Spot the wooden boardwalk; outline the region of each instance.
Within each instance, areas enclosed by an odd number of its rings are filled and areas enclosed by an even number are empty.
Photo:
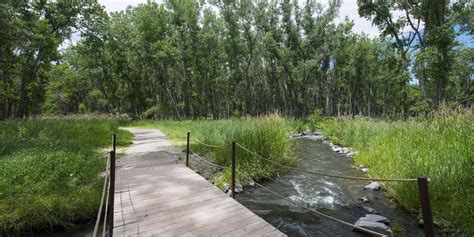
[[[227,195],[196,173],[177,160],[181,154],[172,147],[163,135],[158,130],[144,129],[128,129],[136,135],[136,140],[125,157],[119,160],[119,166],[116,172],[116,185],[114,201],[114,236],[253,236],[286,236],[277,229]],[[145,152],[140,153],[140,146]]]

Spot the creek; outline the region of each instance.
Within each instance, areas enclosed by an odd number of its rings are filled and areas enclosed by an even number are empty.
[[[391,228],[395,236],[422,236],[422,232],[413,216],[391,202],[385,193],[381,191],[366,191],[362,188],[369,182],[357,180],[350,180],[318,176],[291,170],[271,181],[263,182],[263,185],[298,203],[350,223],[355,223],[357,219],[369,213],[362,206],[373,208],[381,215],[389,218],[391,222]],[[268,222],[290,236],[365,236],[353,231],[351,227],[318,215],[290,203],[258,187],[249,187],[241,194],[237,195],[237,200],[252,211],[256,213]],[[339,175],[365,177],[364,173],[353,166],[353,161],[345,156],[332,151],[328,145],[322,143],[318,137],[304,137],[294,139],[295,145],[294,151],[297,158],[296,167],[317,172]],[[364,195],[371,200],[367,203],[363,203],[357,199]]]

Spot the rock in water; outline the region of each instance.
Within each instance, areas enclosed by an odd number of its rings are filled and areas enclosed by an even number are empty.
[[[367,168],[361,168],[360,170],[365,173],[367,173],[369,169]]]
[[[364,206],[362,206],[362,210],[363,209],[367,212],[371,214],[378,214],[378,212],[374,209],[370,207]]]
[[[354,151],[351,151],[345,155],[348,157],[351,158],[354,156],[355,156],[355,152]]]
[[[377,222],[383,223],[387,225],[389,225],[390,221],[388,218],[380,215],[371,214],[367,214],[363,217],[359,218],[358,222],[359,221]]]
[[[363,196],[357,199],[361,201],[364,203],[366,203],[370,201],[370,200],[367,196]]]
[[[341,149],[341,153],[346,154],[346,153],[350,153],[351,151],[351,149],[346,147],[342,148]]]
[[[235,189],[235,193],[238,193],[243,192],[243,186],[239,184],[237,185],[236,185]]]
[[[367,190],[372,191],[379,190],[380,188],[380,184],[377,182],[371,182],[371,183],[365,186],[364,189]]]
[[[224,183],[223,190],[226,194],[230,189],[230,185],[226,183],[225,185]]]
[[[379,222],[375,222],[363,221],[358,220],[354,225],[358,227],[359,227],[371,230],[379,233],[384,234],[388,236],[393,236],[393,232],[391,230],[388,226],[384,224]],[[352,229],[364,233],[371,234],[361,229],[355,228]]]
[[[340,147],[336,146],[331,146],[331,148],[334,152],[338,152],[342,149]]]

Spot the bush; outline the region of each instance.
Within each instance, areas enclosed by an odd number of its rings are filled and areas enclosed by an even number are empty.
[[[144,112],[141,116],[142,119],[158,119],[160,118],[162,113],[161,112],[159,106],[153,106]]]
[[[307,130],[308,128],[307,124],[303,121],[298,119],[294,119],[289,121],[292,132],[302,132]]]
[[[326,136],[331,139],[346,146],[351,146],[361,151],[360,155],[356,158],[356,162],[365,164],[370,167],[369,175],[373,177],[385,177],[390,178],[428,176],[431,180],[430,187],[430,194],[435,217],[441,222],[451,221],[454,226],[468,235],[472,235],[474,231],[472,220],[474,213],[474,199],[472,194],[474,190],[474,156],[473,116],[469,111],[455,110],[453,111],[441,111],[426,120],[417,118],[406,121],[396,121],[392,122],[380,121],[364,118],[351,119],[345,118],[335,119],[325,123],[323,129]],[[389,192],[405,207],[415,210],[419,210],[419,203],[417,187],[416,183],[392,183],[386,183]]]
[[[319,127],[319,123],[321,122],[323,117],[322,116],[322,110],[320,109],[314,109],[314,110],[308,117],[308,122],[311,130],[315,130]]]

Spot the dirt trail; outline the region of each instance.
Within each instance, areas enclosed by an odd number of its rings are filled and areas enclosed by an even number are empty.
[[[135,135],[132,145],[128,148],[124,157],[117,160],[117,168],[120,169],[141,168],[182,163],[179,158],[184,158],[185,154],[171,144],[164,134],[159,129],[137,128],[121,128],[130,132]]]

